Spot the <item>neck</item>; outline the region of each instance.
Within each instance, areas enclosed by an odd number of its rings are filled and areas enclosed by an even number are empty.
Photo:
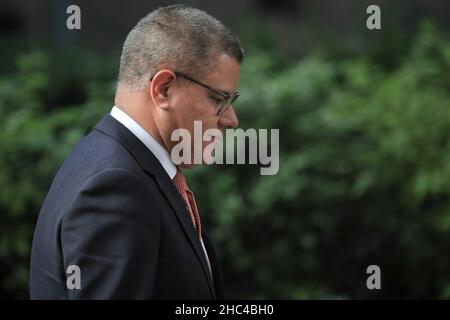
[[[168,149],[163,140],[156,124],[154,112],[154,106],[151,100],[146,95],[145,90],[137,91],[130,91],[123,88],[118,88],[116,94],[115,101],[115,105],[130,116],[135,121],[154,138],[157,142],[168,150]]]

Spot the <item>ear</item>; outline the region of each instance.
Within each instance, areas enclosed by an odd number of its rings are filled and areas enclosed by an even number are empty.
[[[169,97],[169,88],[173,85],[173,81],[176,77],[172,71],[168,70],[161,70],[155,74],[150,83],[150,92],[151,98],[155,106],[162,109],[166,110],[170,108]]]

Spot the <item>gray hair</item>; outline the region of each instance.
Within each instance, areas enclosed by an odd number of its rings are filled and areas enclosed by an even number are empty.
[[[216,19],[203,11],[182,5],[173,5],[159,8],[141,19],[128,35],[124,43],[120,63],[120,68],[117,82],[131,90],[142,90],[158,70],[165,69],[175,69],[198,76],[211,67],[213,57],[218,54],[223,53],[235,58],[238,63],[242,63],[244,52],[240,45],[238,38],[229,29]]]

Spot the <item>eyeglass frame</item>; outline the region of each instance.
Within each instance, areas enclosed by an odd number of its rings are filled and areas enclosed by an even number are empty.
[[[241,94],[237,91],[233,94],[231,94],[225,91],[213,88],[193,78],[182,72],[177,71],[173,71],[174,74],[178,77],[185,79],[203,87],[218,95],[219,95],[224,98],[224,100],[220,102],[218,112],[217,110],[217,115],[222,116],[225,112],[230,106],[236,102],[240,95]],[[150,79],[153,80],[153,77]]]

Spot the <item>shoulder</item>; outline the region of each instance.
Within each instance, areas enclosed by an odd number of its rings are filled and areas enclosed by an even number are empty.
[[[159,204],[160,192],[155,182],[143,173],[139,175],[134,172],[121,167],[108,167],[95,173],[84,182],[76,193],[71,204],[67,208],[66,217],[78,217],[82,216],[97,217],[104,217],[108,216],[111,219],[119,218],[129,220],[144,225],[155,225],[159,219],[158,217],[161,212]]]

